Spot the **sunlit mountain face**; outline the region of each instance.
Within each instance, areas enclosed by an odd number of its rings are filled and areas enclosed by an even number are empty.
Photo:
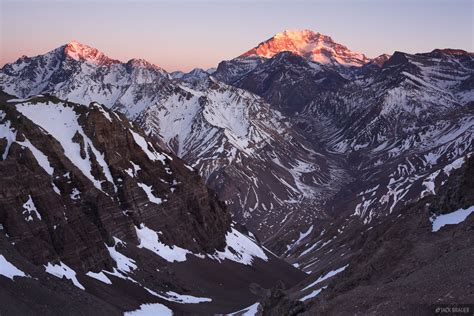
[[[471,301],[468,289],[473,271],[474,180],[474,53],[456,49],[438,49],[414,54],[395,51],[371,59],[313,30],[288,30],[272,36],[234,59],[221,61],[215,69],[171,72],[138,57],[125,62],[107,56],[97,49],[75,40],[39,56],[24,56],[0,69],[0,288],[6,292],[0,296],[0,314],[73,313],[184,315],[309,315],[430,313],[433,302],[447,304]]]
[[[263,42],[241,55],[241,57],[258,56],[266,58],[271,58],[284,51],[288,51],[312,61],[322,64],[338,64],[342,66],[352,66],[359,67],[370,61],[364,54],[352,51],[345,46],[334,42],[332,38],[326,35],[310,30],[288,30],[277,34],[271,38]]]

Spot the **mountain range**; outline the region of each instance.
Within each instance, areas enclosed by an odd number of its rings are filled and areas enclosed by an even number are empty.
[[[331,37],[309,30],[281,32],[231,60],[223,61],[214,69],[171,73],[140,58],[122,62],[106,56],[96,49],[74,41],[42,55],[22,58],[0,69],[1,106],[0,139],[2,178],[0,217],[3,258],[32,278],[15,278],[8,299],[28,287],[35,296],[55,292],[64,285],[47,286],[49,273],[72,281],[62,300],[74,295],[93,302],[89,307],[113,313],[150,308],[167,308],[179,313],[228,313],[244,308],[274,315],[308,313],[353,313],[347,303],[366,296],[357,313],[398,313],[401,302],[412,302],[411,311],[424,311],[420,304],[457,302],[445,296],[455,285],[439,288],[423,283],[430,268],[440,283],[459,267],[472,274],[467,258],[456,268],[442,256],[472,252],[469,231],[473,218],[435,233],[430,226],[440,216],[458,210],[470,210],[474,197],[471,184],[474,123],[474,53],[453,49],[436,49],[427,53],[410,54],[401,52],[370,58],[333,41]],[[39,299],[23,306],[17,297],[18,306],[5,312],[20,313],[39,308]],[[424,285],[425,295],[403,296],[403,283],[414,287]],[[81,303],[73,304],[67,310],[59,299],[53,304],[56,312],[79,311]],[[380,283],[394,295],[375,296]],[[396,258],[398,266],[387,275],[380,274]],[[469,300],[471,294],[456,293],[452,298]],[[410,252],[417,260],[407,261],[401,253]],[[417,255],[413,250],[418,248],[429,252]],[[377,300],[393,302],[382,306]]]

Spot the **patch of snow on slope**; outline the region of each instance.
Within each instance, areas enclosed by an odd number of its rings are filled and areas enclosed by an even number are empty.
[[[25,219],[27,221],[33,221],[32,213],[33,214],[34,214],[38,220],[41,220],[42,218],[37,209],[32,199],[31,195],[29,195],[28,201],[24,203],[23,206],[24,211],[21,213],[26,216]]]
[[[45,265],[46,271],[46,272],[59,278],[61,278],[66,277],[66,278],[71,280],[75,286],[83,290],[85,290],[85,288],[79,282],[77,279],[75,271],[62,262],[60,260],[59,264],[54,265],[50,263],[47,264],[49,265]]]
[[[232,230],[226,234],[226,243],[227,245],[224,251],[217,251],[213,254],[208,256],[209,258],[220,261],[227,259],[242,264],[251,265],[255,256],[267,262],[268,258],[262,248],[249,238],[232,227]],[[159,241],[159,237],[157,232],[141,224],[140,228],[135,227],[140,243],[139,248],[145,248],[155,253],[169,262],[182,262],[186,260],[186,255],[193,255],[203,259],[205,257],[201,254],[192,252],[188,250],[175,245],[169,246],[164,244]]]
[[[254,304],[236,312],[227,315],[230,316],[238,316],[236,315],[243,316],[253,316],[257,315],[258,309],[258,308],[260,304],[258,302]]]
[[[181,248],[175,245],[171,246],[166,245],[160,242],[158,236],[157,232],[147,227],[143,224],[141,224],[140,228],[136,227],[136,232],[138,237],[140,241],[139,248],[145,248],[153,252],[159,256],[163,258],[169,262],[182,262],[186,260],[186,255],[191,253],[189,250]]]
[[[51,166],[46,155],[39,150],[27,139],[26,138],[24,142],[17,142],[21,145],[28,148],[33,154],[36,159],[38,163],[48,174],[52,176],[54,172],[54,170]]]
[[[310,226],[306,232],[300,232],[300,236],[299,237],[292,245],[287,247],[287,251],[291,250],[292,249],[296,246],[312,232],[313,228],[313,226]]]
[[[142,151],[146,154],[150,161],[154,161],[158,160],[162,162],[164,165],[164,161],[166,157],[155,149],[153,147],[150,143],[147,143],[145,139],[140,135],[134,131],[130,130],[136,144],[141,147]],[[152,151],[148,148],[151,147],[153,151]]]
[[[5,140],[6,138],[7,142],[5,149],[3,153],[0,153],[3,161],[4,160],[8,157],[9,148],[16,138],[16,131],[12,128],[11,127],[11,123],[8,121],[0,125],[0,139],[4,138]],[[3,111],[0,111],[0,120],[4,120],[3,119],[5,115]]]
[[[211,302],[212,300],[211,298],[199,297],[197,297],[189,295],[185,295],[176,293],[176,292],[169,291],[165,293],[171,297],[173,301],[181,303],[190,304],[195,304],[205,302]]]
[[[437,170],[431,174],[423,180],[422,184],[426,189],[423,191],[422,191],[420,196],[423,197],[429,195],[434,195],[436,194],[435,189],[435,180],[439,174],[441,170]]]
[[[435,232],[439,231],[443,226],[447,225],[451,225],[458,224],[462,222],[472,213],[474,213],[474,205],[466,209],[460,209],[450,213],[437,216],[433,219],[431,220],[432,222],[432,231]]]
[[[192,134],[192,130],[193,122],[200,109],[198,99],[197,97],[193,97],[189,100],[184,101],[180,95],[173,95],[168,98],[165,103],[154,111],[154,115],[158,118],[160,123],[156,127],[160,134],[166,142],[170,142],[173,139],[177,139],[178,146],[176,153],[181,157],[184,153],[184,147],[186,139]]]
[[[319,289],[315,290],[309,294],[301,298],[300,301],[305,301],[311,298],[315,297],[320,294],[321,291],[327,287],[328,286],[325,286]]]
[[[90,277],[100,281],[106,284],[112,284],[112,283],[108,277],[102,271],[98,273],[95,273],[90,271],[85,274]]]
[[[251,265],[255,256],[267,262],[268,258],[260,246],[234,228],[232,228],[230,232],[227,232],[226,237],[226,243],[227,245],[223,252],[218,252],[213,257],[218,260],[223,260],[227,259],[243,264],[247,265]]]
[[[0,275],[2,275],[13,280],[15,276],[24,277],[28,277],[24,272],[20,270],[12,264],[2,255],[0,255]]]
[[[152,304],[144,304],[140,305],[140,308],[134,311],[126,312],[125,311],[124,316],[153,316],[151,315],[158,316],[171,316],[173,315],[172,310],[167,307],[164,305],[158,303],[154,303]]]
[[[162,199],[158,197],[155,196],[152,192],[153,188],[152,187],[142,183],[137,182],[137,185],[144,190],[150,202],[160,205],[162,203]]]
[[[164,299],[168,301],[177,303],[182,304],[196,304],[204,302],[211,302],[212,300],[213,299],[202,297],[198,297],[187,295],[185,295],[179,294],[175,292],[169,291],[162,295],[146,287],[141,286],[144,288],[144,289],[154,296]],[[132,279],[129,280],[136,282]]]
[[[447,165],[443,168],[444,173],[449,176],[452,171],[458,169],[463,165],[465,161],[464,157],[462,157],[457,159],[451,163]]]
[[[80,199],[80,195],[81,193],[77,188],[73,188],[71,195],[70,193],[70,198],[74,200],[78,200]]]
[[[304,288],[300,291],[304,291],[310,288],[315,286],[317,284],[326,280],[343,271],[349,266],[347,265],[345,266],[344,266],[335,270],[331,271],[326,274],[321,276],[315,281]]]
[[[119,244],[123,244],[123,242],[119,239],[115,237],[114,238],[115,242],[115,246],[111,247],[106,246],[112,259],[116,262],[118,270],[125,272],[129,272],[137,268],[137,264],[136,266],[134,259],[129,258],[117,251],[115,247]]]

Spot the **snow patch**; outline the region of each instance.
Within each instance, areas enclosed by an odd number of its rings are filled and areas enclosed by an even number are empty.
[[[287,247],[287,251],[289,251],[295,247],[296,246],[312,232],[313,228],[313,226],[310,226],[306,232],[300,232],[299,238],[290,246]]]
[[[74,200],[79,200],[80,198],[80,193],[81,193],[77,188],[73,188],[71,195],[70,193],[70,198]]]
[[[2,275],[13,280],[15,276],[24,277],[30,277],[27,275],[22,271],[16,267],[11,263],[2,255],[0,255],[0,275]]]
[[[45,265],[46,271],[46,272],[59,278],[61,278],[65,277],[73,282],[74,285],[79,288],[83,290],[85,290],[85,288],[79,282],[77,279],[75,271],[62,262],[60,260],[59,264],[54,265],[50,263],[47,264],[49,265]]]
[[[115,244],[113,247],[109,247],[106,245],[110,255],[117,265],[117,268],[121,271],[125,272],[129,272],[137,268],[137,265],[136,265],[134,260],[130,258],[127,257],[116,250],[116,245],[120,244],[124,244],[121,240],[115,237],[114,238]]]
[[[11,127],[11,123],[12,122],[8,121],[0,125],[0,139],[3,138],[7,140],[7,143],[5,149],[3,153],[0,153],[2,156],[1,155],[3,161],[7,158],[8,154],[11,144],[15,141],[17,132],[12,128]],[[0,120],[2,120],[3,119],[5,115],[3,111],[0,111]]]
[[[447,165],[443,168],[444,173],[449,176],[452,171],[457,169],[461,168],[465,161],[464,157],[462,157],[457,159],[451,163]]]
[[[28,139],[24,139],[26,140],[23,142],[16,142],[19,144],[23,146],[28,148],[32,153],[36,159],[39,165],[51,176],[53,175],[54,171],[53,167],[51,167],[51,166],[46,155],[35,147]]]
[[[243,316],[253,316],[257,315],[259,305],[261,304],[257,302],[257,303],[254,304],[236,312],[230,313],[232,314],[227,314],[227,316],[238,316],[236,315]]]
[[[304,291],[315,286],[315,285],[324,281],[345,270],[348,266],[347,264],[346,266],[344,266],[335,270],[331,271],[326,274],[321,276],[315,281],[304,288],[300,291]]]
[[[300,301],[305,301],[311,298],[315,297],[320,294],[321,291],[327,287],[328,286],[325,286],[319,289],[315,290],[309,294],[301,298]]]
[[[167,307],[164,305],[158,303],[155,303],[151,304],[144,304],[140,305],[140,308],[134,311],[126,312],[125,311],[124,316],[171,316],[173,315],[172,310]]]
[[[227,245],[223,252],[217,252],[213,257],[218,260],[223,260],[227,259],[243,264],[247,265],[251,265],[254,257],[260,258],[265,261],[268,261],[268,258],[262,248],[259,246],[249,238],[234,228],[232,228],[230,232],[227,232],[226,237],[226,243]]]
[[[32,213],[33,214],[34,214],[38,220],[41,220],[42,218],[37,209],[32,199],[31,195],[29,195],[28,201],[24,203],[23,206],[24,211],[22,212],[25,216],[25,220],[28,221],[33,221]]]
[[[195,304],[205,302],[211,302],[212,300],[211,298],[199,297],[197,297],[189,295],[185,295],[176,293],[176,292],[169,291],[165,293],[174,299],[174,301],[177,302],[188,304]]]
[[[130,130],[136,144],[141,147],[142,151],[146,154],[150,161],[156,161],[158,160],[165,164],[165,155],[162,154],[157,151],[151,144],[146,142],[146,140],[142,136],[135,132],[131,130]],[[148,148],[151,147],[152,151]]]
[[[157,232],[147,227],[143,224],[141,224],[140,228],[136,227],[137,238],[138,237],[140,241],[139,248],[145,248],[153,252],[169,262],[182,262],[186,260],[186,255],[192,253],[188,250],[175,245],[171,246],[166,245],[160,242]]]
[[[137,182],[137,185],[144,190],[150,202],[154,203],[158,205],[162,203],[162,199],[158,197],[155,196],[152,192],[153,188],[151,186],[145,185],[147,184]]]
[[[102,271],[98,273],[95,273],[90,271],[85,274],[90,277],[100,281],[107,284],[112,284],[111,280],[105,275]]]
[[[453,225],[458,224],[464,221],[470,214],[474,212],[474,205],[466,209],[459,209],[453,212],[447,214],[443,214],[435,217],[431,219],[432,225],[432,232],[436,232],[440,230],[443,226],[448,225]]]

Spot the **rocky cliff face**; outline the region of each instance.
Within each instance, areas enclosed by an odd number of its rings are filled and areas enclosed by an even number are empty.
[[[263,278],[255,276],[254,282],[268,284],[269,280],[264,268],[267,264],[270,269],[286,269],[298,279],[299,274],[262,249],[254,239],[238,231],[231,222],[229,213],[213,192],[207,189],[197,172],[175,156],[162,150],[156,143],[134,126],[123,116],[110,111],[95,102],[87,106],[66,102],[46,94],[26,99],[16,99],[2,93],[0,104],[0,140],[2,185],[0,191],[0,232],[4,239],[1,253],[15,253],[12,259],[36,268],[27,268],[23,273],[32,274],[43,280],[46,273],[71,280],[76,287],[99,300],[104,307],[112,304],[116,310],[133,309],[154,297],[176,309],[189,301],[211,302],[217,294],[214,281],[204,281],[199,288],[192,285],[196,276],[173,277],[180,265],[187,266],[187,270],[214,269],[217,279],[222,278],[227,265],[242,265],[237,275],[252,277],[251,265],[262,273]],[[210,308],[225,309],[236,305],[221,295]],[[118,296],[112,300],[105,295],[95,293],[102,287],[101,282],[110,285],[107,292]],[[237,286],[244,292],[236,303],[251,299],[251,293],[245,290],[245,281]],[[119,292],[130,285],[143,293],[137,297],[131,297],[129,292]],[[184,295],[183,291],[198,290],[203,298]],[[124,302],[117,302],[121,296]]]

